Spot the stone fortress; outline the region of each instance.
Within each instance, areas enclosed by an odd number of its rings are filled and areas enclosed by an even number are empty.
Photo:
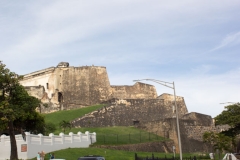
[[[63,110],[85,107],[96,104],[105,104],[105,106],[98,110],[73,120],[72,123],[75,127],[95,127],[118,126],[136,126],[159,135],[173,140],[175,146],[178,152],[178,143],[175,112],[173,108],[174,96],[165,93],[158,96],[155,87],[152,85],[138,82],[131,86],[124,85],[120,86],[116,86],[110,85],[106,67],[98,66],[85,66],[77,67],[69,66],[69,63],[65,62],[61,62],[56,67],[52,67],[24,75],[24,79],[20,82],[25,88],[29,94],[38,98],[44,103],[49,103],[48,107],[41,106],[39,111],[43,113],[48,113]],[[227,128],[225,127],[227,126],[215,127],[214,122],[211,116],[193,112],[189,114],[183,97],[178,96],[176,98],[179,115],[180,130],[182,143],[182,152],[199,152],[208,151],[209,147],[202,142],[202,134],[206,131],[214,131],[219,132]],[[170,153],[172,149],[167,149]],[[166,147],[171,148],[171,146]]]

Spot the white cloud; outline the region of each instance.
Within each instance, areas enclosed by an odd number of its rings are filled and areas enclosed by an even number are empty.
[[[240,44],[240,32],[236,32],[236,33],[229,34],[225,37],[223,38],[219,45],[209,51],[210,52],[212,52],[223,48],[226,47]]]
[[[1,59],[12,70],[22,74],[56,65],[61,61],[67,61],[73,66],[86,65],[99,65],[108,67],[110,82],[117,85],[133,84],[132,79],[153,78],[168,81],[175,81],[177,94],[184,96],[189,110],[204,113],[208,112],[212,115],[216,115],[222,107],[217,104],[226,101],[238,101],[239,79],[239,52],[240,34],[239,30],[240,24],[238,19],[240,0],[224,0],[220,2],[216,0],[211,1],[205,0],[162,1],[156,0],[147,1],[139,0],[118,0],[114,1],[104,0],[85,1],[81,0],[69,1],[57,0],[53,1],[11,2],[0,2],[0,53]],[[165,92],[172,93],[171,89],[154,84],[157,88],[159,94]],[[199,54],[212,48],[211,52],[223,49],[225,52],[210,54]],[[208,109],[213,106],[213,109]]]

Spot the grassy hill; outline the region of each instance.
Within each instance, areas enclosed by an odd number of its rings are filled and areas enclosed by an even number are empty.
[[[66,129],[65,135],[71,132],[75,133],[79,132],[79,131],[83,133],[87,131],[92,132],[96,132],[97,134],[97,143],[95,144],[133,144],[146,142],[157,141],[162,141],[167,140],[155,134],[144,131],[134,127],[116,126],[114,127],[107,127],[85,128],[76,128]],[[63,131],[59,128],[59,124],[62,120],[69,121],[70,121],[85,115],[86,114],[103,107],[103,105],[94,105],[96,106],[91,106],[84,108],[77,109],[71,110],[66,110],[55,112],[49,114],[45,114],[45,120],[46,122],[50,122],[56,125],[58,129],[53,133],[57,135]]]
[[[50,122],[56,125],[57,126],[59,126],[59,124],[62,120],[69,121],[74,120],[74,119],[85,115],[86,114],[96,110],[103,107],[105,105],[96,105],[92,106],[88,106],[90,107],[76,109],[70,110],[65,110],[51,113],[47,114],[44,114],[45,118],[46,123],[47,122]]]
[[[143,130],[133,127],[116,126],[114,127],[109,127],[87,128],[77,128],[67,129],[65,134],[72,132],[76,134],[79,131],[83,133],[86,131],[93,132],[97,132],[97,141],[92,147],[88,148],[70,148],[62,150],[54,151],[56,158],[63,158],[67,160],[75,160],[79,157],[87,155],[100,155],[104,156],[108,160],[134,160],[135,152],[124,151],[120,150],[113,150],[101,148],[96,148],[93,146],[96,145],[107,144],[111,145],[132,144],[147,142],[152,141],[163,141],[168,140],[152,133],[149,133]],[[46,122],[52,122],[58,127],[60,122],[63,120],[70,121],[75,119],[100,108],[104,105],[96,105],[88,107],[79,109],[55,112],[49,114],[45,114],[45,118]],[[154,157],[160,157],[164,158],[165,156],[169,158],[173,157],[173,153],[154,153]],[[143,157],[151,157],[152,153],[146,152],[137,152],[138,156]],[[185,154],[182,156],[190,158],[194,156],[194,154]],[[58,134],[63,131],[59,128],[54,134],[58,135]],[[49,159],[46,154],[45,160]]]

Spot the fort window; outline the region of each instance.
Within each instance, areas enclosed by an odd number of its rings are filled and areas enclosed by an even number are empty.
[[[46,88],[49,89],[49,85],[50,84],[46,83]]]
[[[134,122],[133,120],[133,125],[138,125],[139,123],[138,119],[137,121],[136,119]]]
[[[59,103],[63,102],[63,96],[61,92],[58,92],[58,101]]]

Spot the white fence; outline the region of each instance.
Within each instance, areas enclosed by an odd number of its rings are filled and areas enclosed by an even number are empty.
[[[18,158],[23,160],[30,159],[36,157],[37,153],[43,151],[46,153],[52,152],[58,150],[69,148],[85,148],[89,147],[90,144],[96,142],[96,132],[90,133],[88,131],[84,133],[78,132],[77,134],[73,134],[71,131],[68,136],[61,133],[58,136],[51,133],[49,136],[44,136],[41,134],[35,135],[28,133],[30,132],[25,132],[26,136],[26,142],[23,138],[22,135],[17,135],[15,136],[17,144],[18,154]],[[10,143],[10,137],[8,136],[2,135],[0,139],[0,160],[3,160],[10,159],[10,152],[11,148]]]

